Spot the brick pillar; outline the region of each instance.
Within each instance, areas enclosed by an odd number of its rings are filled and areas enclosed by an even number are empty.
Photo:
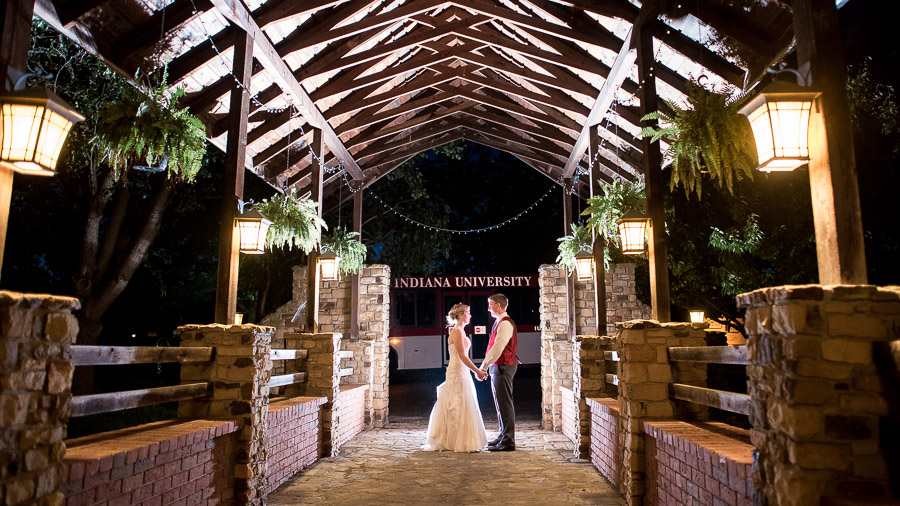
[[[286,387],[285,394],[290,397],[299,396],[327,397],[328,401],[321,408],[322,445],[321,456],[334,456],[336,451],[333,447],[333,434],[337,434],[340,421],[336,415],[340,410],[340,354],[342,333],[322,333],[316,334],[285,332],[284,336],[287,349],[304,349],[308,351],[307,359],[295,361],[295,371],[288,365],[288,372],[306,371],[308,381]]]
[[[606,383],[606,374],[616,374],[616,362],[605,360],[605,352],[614,350],[615,341],[613,338],[587,335],[577,335],[575,339],[573,350],[574,375],[573,380],[573,388],[578,404],[578,421],[580,429],[580,441],[576,450],[576,457],[589,458],[591,439],[591,411],[587,402],[587,398],[617,397],[617,386]]]
[[[618,406],[621,418],[620,446],[624,452],[624,459],[622,484],[626,501],[629,506],[639,506],[643,504],[645,492],[645,450],[641,424],[642,420],[675,418],[676,404],[669,399],[668,385],[677,379],[681,382],[697,385],[705,385],[705,365],[700,366],[686,365],[688,381],[684,381],[676,375],[678,371],[668,363],[667,348],[677,346],[705,346],[704,324],[676,323],[659,323],[655,321],[636,320],[617,324],[620,332],[615,343],[620,360],[617,369],[619,388]]]
[[[71,313],[81,307],[76,298],[0,291],[0,449],[0,497],[5,497],[5,505],[28,504],[60,505],[65,500],[60,490],[63,477],[62,457],[65,452],[65,439],[72,378],[71,346],[78,333],[78,321]]]
[[[891,446],[887,442],[888,434],[880,434],[879,429],[888,425],[881,417],[891,411],[883,389],[885,384],[896,384],[897,366],[883,349],[875,351],[877,343],[891,341],[894,348],[900,335],[900,288],[844,285],[804,285],[766,288],[738,296],[738,306],[746,308],[746,327],[748,334],[748,392],[752,399],[750,417],[752,442],[756,448],[753,477],[760,503],[787,505],[800,504],[818,504],[823,496],[838,495],[884,497],[890,495],[890,480],[883,452]],[[879,371],[878,362],[887,361],[889,366]]]
[[[254,325],[187,325],[176,328],[175,333],[183,347],[210,346],[215,348],[214,361],[201,364],[183,364],[181,368],[181,383],[209,381],[213,388],[211,397],[179,402],[178,417],[225,419],[237,418],[242,421],[235,464],[235,496],[238,504],[261,505],[265,503],[267,460],[266,437],[269,397],[269,383],[273,365],[270,354],[274,328]]]

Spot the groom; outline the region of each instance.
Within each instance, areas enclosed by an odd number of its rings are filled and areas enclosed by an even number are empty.
[[[490,373],[492,390],[499,423],[499,436],[488,443],[487,451],[515,451],[515,413],[513,401],[513,380],[519,361],[517,355],[517,334],[515,325],[506,312],[508,300],[505,295],[497,293],[488,298],[489,313],[496,319],[493,328],[485,357],[480,369]]]

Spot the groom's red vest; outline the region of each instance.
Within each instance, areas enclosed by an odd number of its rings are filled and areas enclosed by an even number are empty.
[[[509,321],[512,325],[512,335],[506,346],[498,359],[495,363],[495,365],[502,365],[506,366],[511,365],[517,365],[519,362],[517,355],[517,333],[516,326],[509,316],[501,318],[491,335],[488,346],[488,351],[492,348],[496,339],[497,329],[499,329],[499,324],[504,321]]]

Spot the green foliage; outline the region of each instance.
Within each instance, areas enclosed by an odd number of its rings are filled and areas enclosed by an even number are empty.
[[[571,227],[572,233],[561,238],[557,239],[559,243],[558,247],[559,255],[556,260],[556,262],[566,267],[569,273],[574,272],[576,265],[575,256],[582,251],[591,251],[593,239],[591,233],[591,228],[586,224],[582,225],[574,222]]]
[[[340,258],[339,267],[340,274],[356,274],[360,273],[367,254],[367,247],[355,238],[361,235],[357,232],[349,232],[343,228],[337,225],[331,233],[324,234],[322,238],[322,251],[332,251]]]
[[[164,75],[162,84],[151,89],[149,96],[134,88],[127,89],[119,100],[109,102],[98,112],[97,131],[94,141],[107,163],[117,170],[130,164],[138,162],[156,166],[164,157],[168,157],[167,171],[170,178],[180,178],[186,181],[193,181],[200,169],[203,156],[206,151],[205,127],[200,120],[191,114],[188,108],[178,108],[178,101],[186,94],[182,87],[170,92],[167,88]]]
[[[757,162],[756,151],[749,123],[746,118],[737,112],[742,101],[728,103],[729,95],[710,90],[695,82],[688,82],[688,108],[684,109],[674,102],[665,101],[674,112],[674,118],[655,110],[640,120],[663,120],[663,125],[658,128],[647,126],[641,131],[641,136],[650,136],[653,142],[663,139],[670,144],[665,156],[671,160],[672,171],[670,182],[670,190],[681,184],[687,196],[693,192],[700,199],[702,174],[707,173],[712,181],[720,188],[724,187],[733,195],[735,181],[745,178],[752,179]]]
[[[292,249],[295,245],[307,254],[320,242],[319,227],[327,229],[327,225],[318,215],[316,203],[309,199],[297,199],[296,190],[292,187],[289,193],[277,194],[270,198],[264,200],[255,208],[273,222],[269,228],[266,240],[266,247],[271,250],[277,247]]]
[[[872,57],[866,57],[860,65],[848,67],[848,80],[847,84],[848,96],[851,112],[851,120],[855,130],[859,131],[876,126],[882,136],[894,136],[900,133],[900,109],[893,86],[877,81],[873,75],[870,66],[872,62]],[[900,143],[893,143],[895,154],[900,154]]]
[[[588,225],[593,228],[615,246],[620,246],[616,221],[628,211],[633,210],[644,212],[646,207],[645,186],[642,181],[634,181],[630,182],[614,181],[610,184],[606,184],[600,181],[601,193],[588,199],[588,206],[581,214],[589,217],[587,221]],[[609,268],[609,256],[608,251],[605,257],[606,267]]]

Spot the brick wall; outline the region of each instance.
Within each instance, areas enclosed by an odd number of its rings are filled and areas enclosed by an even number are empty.
[[[66,441],[67,451],[64,460],[64,484],[62,489],[67,506],[96,505],[115,506],[144,505],[151,506],[214,503],[230,503],[234,501],[234,462],[238,425],[233,421],[192,420],[187,422],[165,421]]]
[[[313,464],[319,457],[321,446],[319,415],[320,406],[328,400],[324,397],[296,397],[287,399],[273,400],[269,405],[269,416],[267,422],[267,479],[266,494],[270,493],[295,474]]]
[[[623,459],[623,454],[619,441],[619,412],[616,398],[588,398],[587,402],[591,411],[591,448],[590,453],[592,463],[598,470],[615,488],[619,487],[621,480],[621,467]]]
[[[580,441],[580,432],[578,429],[578,405],[575,392],[569,388],[564,387],[560,387],[562,425],[561,430],[564,435],[577,446]]]
[[[645,442],[646,493],[645,504],[669,505],[673,506],[686,504],[750,506],[754,487],[751,478],[751,471],[753,446],[749,444],[748,431],[719,423],[709,422],[694,424],[676,421],[644,421],[642,425]]]
[[[341,402],[337,412],[333,414],[339,421],[336,433],[332,434],[333,455],[340,447],[365,428],[365,410],[368,385],[344,385],[340,387],[341,393]]]

